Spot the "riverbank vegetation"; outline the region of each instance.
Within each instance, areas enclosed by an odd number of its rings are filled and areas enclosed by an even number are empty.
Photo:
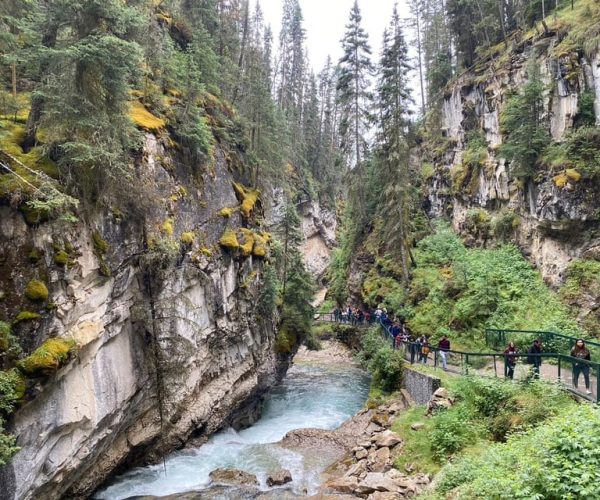
[[[599,442],[593,429],[600,423],[600,411],[592,406],[578,405],[569,394],[552,385],[535,381],[517,384],[498,380],[471,377],[446,379],[446,384],[455,403],[447,410],[439,410],[429,417],[425,417],[425,407],[415,407],[402,414],[391,427],[404,439],[403,451],[394,464],[401,471],[407,467],[437,475],[431,498],[446,498],[449,494],[454,498],[554,498],[559,491],[559,498],[593,497],[599,493],[597,468],[598,458],[594,451]]]

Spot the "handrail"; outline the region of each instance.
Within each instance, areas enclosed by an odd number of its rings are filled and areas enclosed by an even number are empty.
[[[533,334],[542,337],[549,337],[569,341],[570,347],[574,346],[579,338],[555,332],[549,331],[524,330],[510,329],[499,329],[485,328],[486,338],[486,344],[490,344],[489,340],[490,334],[495,334],[504,338],[500,339],[504,343],[506,334]],[[584,339],[587,345],[600,348],[600,343],[589,339]]]
[[[433,353],[434,368],[439,366],[440,351],[460,358],[460,373],[469,374],[469,369],[478,370],[472,366],[473,358],[487,358],[492,364],[486,366],[491,369],[493,365],[493,377],[499,377],[497,364],[498,360],[504,361],[505,377],[506,373],[507,360],[512,359],[516,360],[524,358],[529,360],[537,358],[540,363],[533,363],[532,366],[541,365],[541,360],[546,359],[555,360],[557,369],[556,380],[560,386],[572,393],[591,402],[600,403],[600,388],[597,384],[600,380],[600,363],[581,359],[560,353],[538,353],[518,352],[514,354],[508,354],[496,352],[472,352],[440,349],[429,345],[429,352],[426,356],[426,360]],[[590,376],[590,389],[595,382],[595,393],[589,394],[581,392],[576,388],[566,384],[569,379],[569,365],[572,372],[578,367],[578,374],[582,366],[590,368],[588,375],[584,375],[584,382],[586,376]],[[399,348],[388,326],[379,321],[385,339],[391,341],[393,349]],[[419,342],[402,342],[401,346],[409,348],[404,350],[404,356],[411,356],[412,346],[421,346]],[[531,374],[544,379],[542,374],[538,371]],[[412,358],[420,354],[413,351]],[[481,376],[486,376],[486,373],[477,373]]]

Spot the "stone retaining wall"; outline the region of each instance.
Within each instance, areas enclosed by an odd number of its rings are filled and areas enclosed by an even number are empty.
[[[420,405],[427,404],[436,390],[441,387],[441,380],[436,377],[416,371],[410,368],[406,368],[404,369],[402,386],[409,394],[416,403]]]

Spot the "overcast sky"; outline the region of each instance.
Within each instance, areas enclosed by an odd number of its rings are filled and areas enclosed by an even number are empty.
[[[304,17],[304,25],[307,37],[307,44],[311,65],[316,73],[322,68],[328,55],[332,56],[335,63],[341,55],[340,41],[344,33],[345,29],[354,0],[299,0]],[[373,51],[374,61],[378,61],[384,28],[389,24],[394,4],[398,2],[400,18],[408,18],[408,11],[404,0],[359,0],[359,4],[363,18],[363,27],[368,31],[370,44]],[[282,0],[260,0],[266,22],[272,26],[276,43],[277,43],[282,14]]]

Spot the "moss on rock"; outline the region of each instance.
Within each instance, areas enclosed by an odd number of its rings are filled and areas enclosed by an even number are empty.
[[[38,319],[42,317],[38,313],[25,310],[18,313],[14,320],[12,324],[16,325],[22,322]]]
[[[34,264],[36,264],[41,260],[42,256],[40,250],[33,248],[35,249],[32,249],[28,256],[29,261]]]
[[[231,250],[235,250],[240,248],[240,244],[238,240],[235,232],[231,229],[227,229],[219,240],[219,244],[223,247]]]
[[[242,228],[241,230],[243,242],[240,245],[241,256],[247,257],[251,255],[254,247],[255,237],[254,232],[246,228]]]
[[[42,302],[48,299],[49,293],[48,289],[45,283],[39,280],[33,279],[27,285],[25,291],[25,296],[30,300],[36,302]]]
[[[0,321],[0,353],[6,352],[10,346],[10,340],[9,338],[11,334],[11,328],[9,324],[3,321]]]
[[[69,261],[69,255],[64,250],[60,250],[54,254],[54,262],[59,266],[63,267],[67,265]]]
[[[252,214],[256,204],[260,197],[260,192],[259,190],[246,187],[239,183],[233,183],[234,190],[238,199],[240,202],[240,210],[242,214],[246,219],[250,218]]]
[[[70,354],[76,349],[76,343],[73,339],[57,338],[53,338],[47,340],[29,356],[19,362],[18,366],[22,371],[28,375],[42,375],[52,371],[56,371],[68,361]]]
[[[234,212],[236,210],[233,208],[225,207],[219,211],[218,215],[224,218],[230,218]]]
[[[101,234],[96,230],[92,235],[92,241],[95,249],[99,256],[104,256],[108,251],[110,247],[107,241],[103,239]]]
[[[130,116],[135,125],[144,130],[154,132],[164,128],[166,124],[164,120],[154,115],[148,111],[142,103],[136,101],[131,104]]]
[[[183,232],[181,236],[180,240],[182,244],[187,245],[192,245],[196,238],[196,234],[193,232]]]

